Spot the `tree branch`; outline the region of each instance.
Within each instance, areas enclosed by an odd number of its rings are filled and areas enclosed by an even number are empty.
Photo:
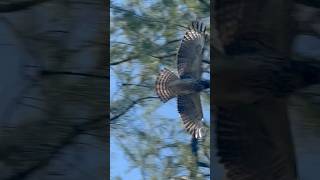
[[[210,64],[210,61],[206,60],[202,60],[203,63]]]
[[[172,54],[162,55],[164,56],[160,56],[148,55],[150,56],[158,59],[162,59],[174,56],[176,56],[176,53],[170,53]]]
[[[5,3],[1,2],[0,5],[0,13],[5,13],[18,11],[23,10],[25,10],[36,5],[46,2],[50,0],[29,0],[31,1],[14,2]]]
[[[160,18],[149,17],[141,16],[136,14],[136,13],[129,10],[124,9],[118,6],[112,5],[111,4],[110,8],[115,10],[120,11],[126,12],[130,14],[138,19],[141,19],[142,21],[149,22],[155,22],[159,23],[168,24],[168,22],[166,21],[156,20]],[[189,28],[178,24],[173,23],[169,23],[179,27],[181,27],[185,29]]]
[[[126,83],[122,83],[122,86],[137,86],[141,87],[152,88],[152,86],[145,85],[137,84]]]
[[[110,63],[110,66],[113,66],[118,65],[122,63],[127,62],[139,57],[140,56],[132,56],[134,57],[129,57],[123,60],[122,60],[115,62]],[[144,54],[146,55],[154,58],[161,59],[159,60],[166,58],[176,56],[176,53],[172,53],[170,54],[165,55],[161,56],[157,56],[148,54]]]
[[[137,104],[141,102],[142,101],[149,99],[158,99],[158,97],[150,96],[151,97],[146,97],[140,98],[136,100],[132,101],[132,103],[124,110],[118,114],[111,118],[110,117],[110,122],[115,120],[119,118],[125,114],[132,108]]]
[[[81,76],[90,77],[103,79],[107,79],[110,77],[107,75],[99,75],[84,73],[75,72],[65,71],[55,71],[44,70],[40,71],[41,76],[59,75],[68,75]]]
[[[197,164],[199,167],[203,167],[210,168],[210,166],[206,163],[198,161]]]
[[[53,145],[49,148],[53,148],[52,149],[51,153],[50,151],[48,157],[41,160],[34,165],[27,169],[22,171],[15,174],[10,177],[6,178],[6,180],[19,180],[27,178],[28,176],[36,171],[45,167],[50,163],[52,159],[56,157],[56,155],[60,153],[62,149],[63,149],[67,146],[73,143],[75,138],[82,134],[84,132],[90,129],[87,128],[97,123],[100,123],[108,116],[105,114],[101,115],[100,115],[93,119],[87,121],[79,125],[73,127],[73,131],[69,133],[66,137],[63,138],[59,145]]]
[[[130,61],[137,58],[139,56],[131,56],[133,57],[129,57],[123,60],[122,60],[115,62],[110,63],[110,66],[118,65],[119,64]]]
[[[210,7],[209,3],[208,3],[204,0],[199,0],[199,2],[203,4],[209,8]]]

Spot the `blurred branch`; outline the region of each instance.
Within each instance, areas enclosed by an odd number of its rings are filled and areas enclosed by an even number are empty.
[[[101,114],[103,115],[98,115],[98,116],[78,125],[73,126],[73,131],[71,132],[61,140],[60,144],[56,145],[50,145],[51,151],[46,158],[44,158],[29,168],[26,169],[18,173],[13,174],[11,177],[5,179],[8,180],[21,180],[26,178],[33,173],[40,169],[44,168],[50,163],[52,159],[56,157],[56,155],[60,153],[62,149],[63,149],[67,146],[73,143],[76,138],[77,137],[88,130],[90,130],[91,129],[87,127],[91,127],[94,125],[98,123],[104,123],[105,120],[107,116],[106,114]],[[20,153],[18,152],[12,152],[15,153]]]
[[[130,61],[139,57],[138,55],[136,56],[128,57],[128,58],[118,61],[110,63],[110,66],[113,66],[118,65],[122,63],[124,63]],[[156,58],[160,60],[166,58],[176,56],[176,53],[172,53],[170,54],[169,54],[161,56],[156,56],[148,54],[144,54],[151,57]]]
[[[160,49],[163,48],[168,45],[172,43],[178,42],[182,40],[180,39],[175,39],[173,40],[167,41],[167,42],[159,47]],[[117,44],[122,44],[130,46],[136,46],[137,42],[135,44],[129,43],[118,41],[112,41],[109,43],[114,44],[112,43]]]
[[[176,56],[176,53],[170,53],[172,54],[162,55],[164,56],[160,56],[148,55],[155,58],[160,59],[171,57]]]
[[[49,1],[50,0],[29,0],[31,1],[13,2],[7,1],[7,3],[0,2],[0,13],[5,13],[18,11],[27,9],[36,5]]]
[[[146,97],[140,98],[131,102],[131,104],[121,112],[118,114],[112,117],[111,117],[110,121],[113,121],[119,118],[123,115],[127,113],[130,109],[134,107],[134,106],[142,101],[149,99],[158,99],[158,97],[157,97],[149,96],[151,97]]]
[[[149,88],[153,88],[153,86],[147,85],[136,84],[126,83],[122,83],[122,86],[136,86]]]
[[[119,64],[130,61],[137,58],[138,57],[140,56],[131,56],[133,57],[129,57],[123,60],[122,60],[115,62],[110,63],[110,66],[118,65]]]
[[[202,60],[203,63],[210,64],[210,61],[206,60]]]
[[[94,74],[82,73],[77,72],[63,71],[56,71],[42,70],[41,72],[40,70],[40,74],[43,76],[58,75],[67,75],[82,76],[96,78],[107,79],[110,77],[107,75],[98,75]]]
[[[140,19],[147,22],[155,22],[159,23],[168,24],[168,23],[167,21],[163,21],[157,20],[155,20],[160,18],[158,18],[150,17],[137,15],[136,13],[129,10],[124,9],[118,6],[112,5],[111,4],[110,8],[115,10],[120,11],[126,12],[130,14],[138,19]],[[173,23],[169,23],[170,24],[186,29],[189,28],[178,24]]]
[[[3,21],[14,35],[17,42],[19,42],[19,47],[28,53],[28,55],[32,57],[32,59],[40,68],[45,66],[39,55],[37,52],[37,48],[35,48],[29,45],[29,44],[27,41],[27,36],[24,34],[25,32],[16,27],[6,16],[0,16],[0,19],[2,23]],[[30,81],[34,81],[36,79],[30,78],[26,79]],[[27,75],[22,76],[25,78],[29,76]],[[23,70],[21,74],[25,74],[25,70],[24,72]],[[21,66],[24,67],[27,63],[26,63]],[[22,67],[21,69],[23,69]]]
[[[209,8],[210,6],[211,5],[204,0],[199,0],[199,2],[203,4]]]
[[[203,167],[210,168],[210,167],[207,163],[201,162],[197,162],[197,164],[199,167]]]
[[[50,112],[44,108],[39,107],[31,104],[28,104],[24,102],[17,103],[19,106],[19,104],[22,105],[35,109],[46,112]]]
[[[136,46],[133,44],[119,41],[112,41],[109,43],[114,44],[122,44],[130,46]]]
[[[9,123],[14,113],[18,108],[18,105],[22,103],[24,95],[27,94],[28,91],[36,85],[36,82],[32,81],[31,81],[26,85],[24,86],[18,94],[13,100],[5,109],[1,117],[7,119],[7,120]]]
[[[167,43],[162,46],[165,46],[169,44],[181,41],[181,39],[176,39],[174,40],[168,41]]]

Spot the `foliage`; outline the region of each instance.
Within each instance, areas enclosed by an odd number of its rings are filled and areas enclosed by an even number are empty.
[[[144,179],[172,179],[184,176],[196,179],[208,178],[209,170],[208,166],[209,162],[209,137],[197,145],[199,149],[196,153],[192,152],[190,136],[183,131],[178,114],[172,115],[161,112],[164,106],[175,106],[171,101],[164,105],[156,96],[154,89],[155,80],[161,68],[165,67],[176,70],[176,53],[181,39],[192,20],[200,19],[207,24],[207,32],[210,32],[209,19],[209,1],[173,0],[142,1],[129,0],[125,1],[111,1],[110,44],[111,90],[110,98],[111,102],[111,138],[114,138],[130,160],[133,169],[138,167]],[[204,58],[204,77],[208,79],[210,73],[208,44]],[[202,96],[204,110],[208,112],[210,93],[206,91]]]

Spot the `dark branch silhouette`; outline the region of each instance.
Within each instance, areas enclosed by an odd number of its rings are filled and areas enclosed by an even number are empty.
[[[81,76],[95,78],[103,79],[107,79],[110,77],[107,75],[100,75],[85,73],[74,72],[66,71],[56,71],[42,70],[41,72],[40,70],[40,75],[43,76],[61,75],[66,75]]]
[[[126,83],[122,83],[122,86],[135,86],[149,88],[153,88],[153,86],[152,85],[148,85],[136,84]]]
[[[111,117],[110,121],[113,121],[117,119],[125,114],[132,108],[137,104],[141,102],[142,101],[149,99],[160,99],[157,97],[150,96],[152,97],[146,97],[140,98],[131,102],[132,103],[128,105],[123,111],[112,117]]]
[[[50,0],[31,0],[29,1],[16,2],[12,2],[8,1],[7,3],[0,3],[0,13],[16,12],[17,11],[25,10],[36,5],[46,2]]]
[[[107,116],[108,115],[105,114],[97,116],[97,117],[80,124],[73,127],[73,131],[71,132],[65,137],[61,140],[60,144],[50,146],[51,151],[47,157],[48,158],[44,158],[27,169],[17,173],[10,177],[5,179],[6,180],[21,180],[25,178],[26,178],[37,170],[45,168],[50,163],[52,159],[56,157],[56,155],[60,153],[65,147],[73,143],[74,143],[75,138],[82,134],[91,129],[87,127],[90,127],[98,123],[104,123]]]
[[[113,5],[111,6],[110,7],[110,8],[116,10],[116,11],[120,11],[125,12],[130,14],[138,19],[140,19],[147,22],[152,22],[159,23],[168,24],[168,22],[163,20],[158,20],[159,18],[150,17],[137,15],[136,13],[129,10],[124,9],[118,6]],[[187,29],[187,27],[186,26],[178,25],[180,24],[171,23],[170,24]]]
[[[110,66],[118,65],[119,64],[130,61],[139,57],[140,56],[131,56],[133,57],[129,57],[125,59],[115,62],[110,63]]]

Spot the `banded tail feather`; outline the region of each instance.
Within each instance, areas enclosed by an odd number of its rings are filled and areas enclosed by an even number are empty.
[[[166,102],[172,98],[174,98],[177,94],[170,88],[169,83],[179,79],[175,74],[166,68],[164,68],[160,73],[156,81],[156,86],[155,90],[161,101]]]

